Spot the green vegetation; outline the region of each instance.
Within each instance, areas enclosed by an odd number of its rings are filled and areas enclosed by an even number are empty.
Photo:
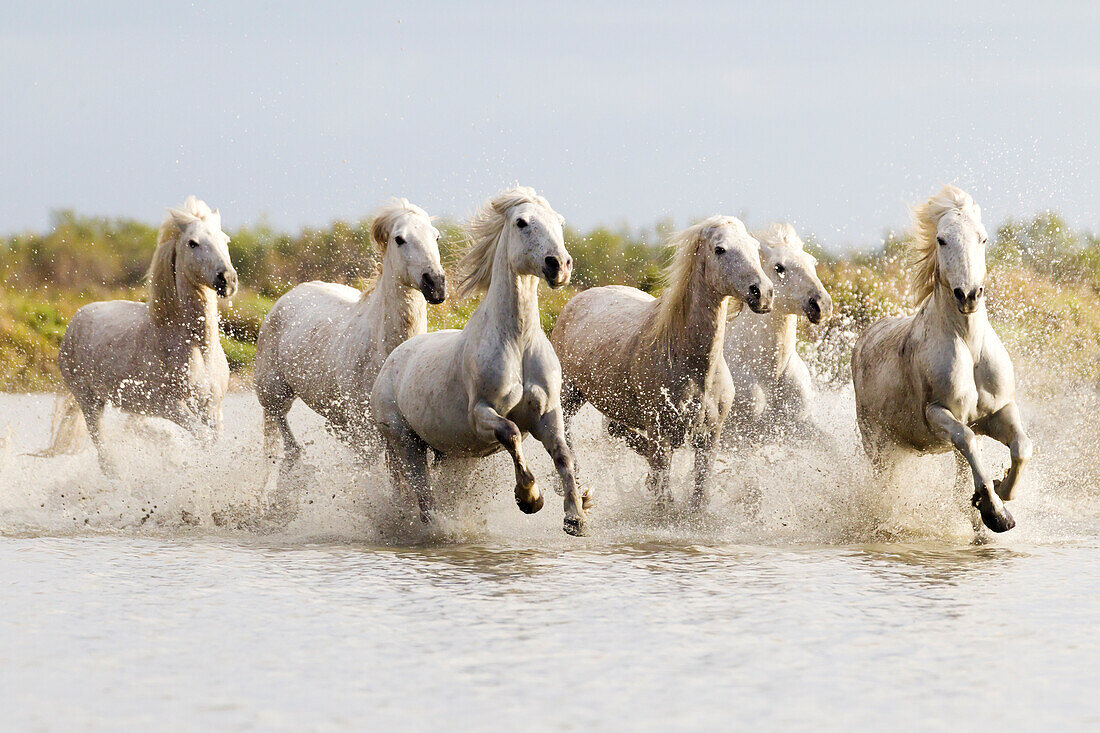
[[[0,237],[0,390],[44,390],[58,387],[56,352],[68,320],[86,302],[114,298],[143,299],[143,276],[155,243],[156,226],[128,220],[90,218],[63,211],[55,216],[49,232]],[[1100,237],[1073,231],[1058,215],[1046,212],[1026,221],[1007,220],[996,232],[990,250],[990,314],[1025,380],[1030,374],[1100,382]],[[230,251],[244,288],[222,312],[223,344],[232,369],[246,378],[255,356],[255,342],[263,317],[276,299],[296,283],[317,279],[360,285],[376,268],[375,255],[369,241],[369,220],[352,223],[339,221],[324,229],[306,229],[296,235],[277,232],[264,224],[232,232]],[[906,235],[890,234],[873,250],[836,257],[817,250],[819,274],[834,299],[834,317],[827,325],[807,328],[806,354],[820,379],[839,384],[847,381],[851,345],[862,328],[883,315],[904,313],[910,308],[906,261]],[[616,283],[656,292],[660,287],[659,274],[667,253],[660,244],[671,227],[665,222],[648,231],[600,228],[584,233],[567,229],[567,246],[575,260],[575,284],[560,291],[542,291],[543,326],[550,329],[563,304],[580,288]],[[429,307],[431,329],[462,327],[477,302],[469,300]],[[463,242],[456,225],[444,222],[441,248],[445,264],[454,265]]]

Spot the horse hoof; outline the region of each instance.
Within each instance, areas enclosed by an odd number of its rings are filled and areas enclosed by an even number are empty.
[[[525,495],[521,493],[521,488],[517,486],[516,495],[517,506],[526,514],[533,514],[539,511],[544,505],[544,496],[534,488],[530,489],[524,489]],[[536,492],[533,500],[529,498],[531,492]]]
[[[1008,501],[1014,499],[1014,487],[1005,487],[1004,480],[994,480],[993,484],[994,486],[994,490],[999,497],[1004,501]]]
[[[972,503],[979,511],[983,524],[992,531],[998,533],[1006,532],[1015,527],[1015,521],[1006,507],[1001,506],[1001,512],[997,511],[992,501],[984,494],[976,493],[972,499]]]
[[[587,522],[585,518],[580,516],[575,517],[565,516],[563,524],[563,528],[566,533],[573,536],[580,537],[587,535]]]

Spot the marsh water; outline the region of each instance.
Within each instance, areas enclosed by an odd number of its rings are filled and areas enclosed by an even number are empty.
[[[953,490],[953,462],[945,455],[912,462],[899,486],[877,486],[858,447],[850,391],[823,395],[817,417],[835,437],[832,446],[769,446],[747,453],[723,452],[711,506],[703,517],[655,516],[643,491],[644,465],[623,443],[607,437],[595,412],[582,411],[575,433],[582,481],[599,495],[588,538],[572,538],[561,532],[561,501],[552,493],[539,515],[525,516],[512,504],[511,466],[499,455],[479,465],[471,476],[441,475],[443,517],[431,528],[419,525],[406,497],[394,497],[382,465],[360,465],[299,404],[290,419],[307,442],[304,465],[280,479],[269,475],[260,451],[259,408],[251,394],[232,394],[226,405],[227,434],[214,446],[199,445],[170,425],[110,413],[105,426],[121,476],[101,476],[93,452],[47,459],[23,455],[47,444],[53,396],[0,395],[0,486],[0,718],[6,729],[564,729],[965,729],[1094,728],[1100,722],[1100,467],[1095,389],[1081,387],[1023,403],[1037,453],[1019,498],[1009,505],[1019,526],[1004,536],[974,535],[964,497]],[[543,488],[552,489],[552,465],[537,445],[527,445]],[[682,502],[689,491],[689,456],[678,456],[673,489]],[[1007,452],[990,442],[982,454],[1000,472]]]

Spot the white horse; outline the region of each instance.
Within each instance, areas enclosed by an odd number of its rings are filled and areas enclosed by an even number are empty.
[[[1003,502],[1011,499],[1032,449],[1014,399],[1014,368],[1001,342],[987,320],[984,298],[986,234],[978,206],[968,193],[947,184],[942,190],[914,211],[916,263],[915,284],[920,305],[914,316],[885,318],[871,325],[857,341],[852,361],[858,421],[866,451],[882,476],[892,468],[899,452],[938,453],[955,449],[962,475],[969,465],[975,490],[972,501],[985,525],[995,532],[1006,532],[1016,524]],[[976,435],[986,435],[1010,447],[1011,464],[1002,481],[992,480],[978,457]]]
[[[734,402],[726,433],[751,442],[758,442],[769,436],[780,434],[806,438],[818,438],[824,435],[811,418],[813,387],[807,366],[796,350],[798,316],[805,315],[814,325],[829,320],[833,302],[815,272],[816,260],[803,249],[803,243],[792,225],[777,223],[754,235],[759,241],[763,268],[774,284],[774,298],[771,312],[759,315],[744,313],[729,320],[726,327],[724,353],[735,387]]]
[[[148,274],[149,292],[147,303],[111,301],[93,303],[81,308],[73,317],[62,340],[58,359],[61,375],[81,411],[105,473],[114,471],[102,447],[99,422],[105,405],[110,402],[126,412],[171,420],[198,437],[213,438],[221,431],[222,417],[221,403],[228,388],[229,368],[219,338],[217,296],[232,296],[237,290],[237,274],[230,261],[227,236],[221,229],[220,213],[191,195],[180,209],[170,209],[158,232],[158,242]],[[56,434],[72,433],[64,424],[80,418],[74,408],[66,416]]]
[[[370,236],[382,253],[381,271],[364,293],[345,285],[317,281],[299,285],[281,297],[266,316],[258,336],[254,386],[264,413],[265,450],[272,459],[278,454],[278,438],[282,438],[287,465],[293,465],[302,450],[290,429],[286,415],[297,397],[326,419],[331,431],[356,450],[367,451],[375,436],[370,409],[370,392],[384,361],[393,349],[410,337],[427,332],[427,300],[436,305],[445,299],[445,274],[440,261],[438,242],[441,235],[425,211],[404,199],[398,199],[375,214]]]
[[[565,496],[564,530],[577,535],[585,530],[588,495],[582,499],[575,479],[573,454],[566,442],[560,401],[561,371],[557,356],[539,325],[538,284],[541,277],[554,289],[568,283],[573,262],[564,245],[561,217],[532,188],[518,187],[486,201],[470,224],[472,243],[461,263],[460,297],[479,290],[488,290],[464,329],[440,331],[414,337],[392,351],[376,381],[372,399],[375,419],[386,441],[388,462],[396,486],[410,484],[417,498],[422,521],[429,522],[435,505],[428,479],[427,452],[429,446],[438,456],[484,456],[506,449],[514,462],[516,479],[515,498],[522,512],[534,513],[545,501],[525,460],[520,443],[529,432],[545,446],[561,478]]]
[[[665,511],[672,505],[669,478],[672,452],[690,438],[695,454],[695,486],[691,503],[699,510],[707,501],[707,484],[718,437],[735,393],[723,356],[724,329],[731,298],[737,311],[746,302],[755,312],[768,312],[772,302],[772,284],[761,268],[759,245],[739,219],[715,215],[673,236],[674,257],[666,272],[667,287],[658,299],[631,287],[611,286],[588,289],[571,299],[559,316],[551,337],[564,371],[563,405],[569,418],[588,400],[609,419],[608,428],[649,461],[647,485]]]

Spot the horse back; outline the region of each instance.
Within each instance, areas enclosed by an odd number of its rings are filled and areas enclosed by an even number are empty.
[[[92,303],[79,309],[68,325],[59,350],[59,368],[67,386],[73,391],[90,387],[94,384],[112,385],[128,376],[134,354],[140,351],[145,362],[159,362],[159,351],[150,336],[152,326],[147,305],[139,302],[117,300]]]
[[[561,312],[550,337],[551,342],[559,360],[564,378],[573,384],[602,411],[608,410],[607,399],[627,399],[624,391],[632,379],[633,362],[639,355],[638,343],[643,324],[655,307],[656,299],[639,290],[622,286],[606,286],[583,291],[568,302]]]

